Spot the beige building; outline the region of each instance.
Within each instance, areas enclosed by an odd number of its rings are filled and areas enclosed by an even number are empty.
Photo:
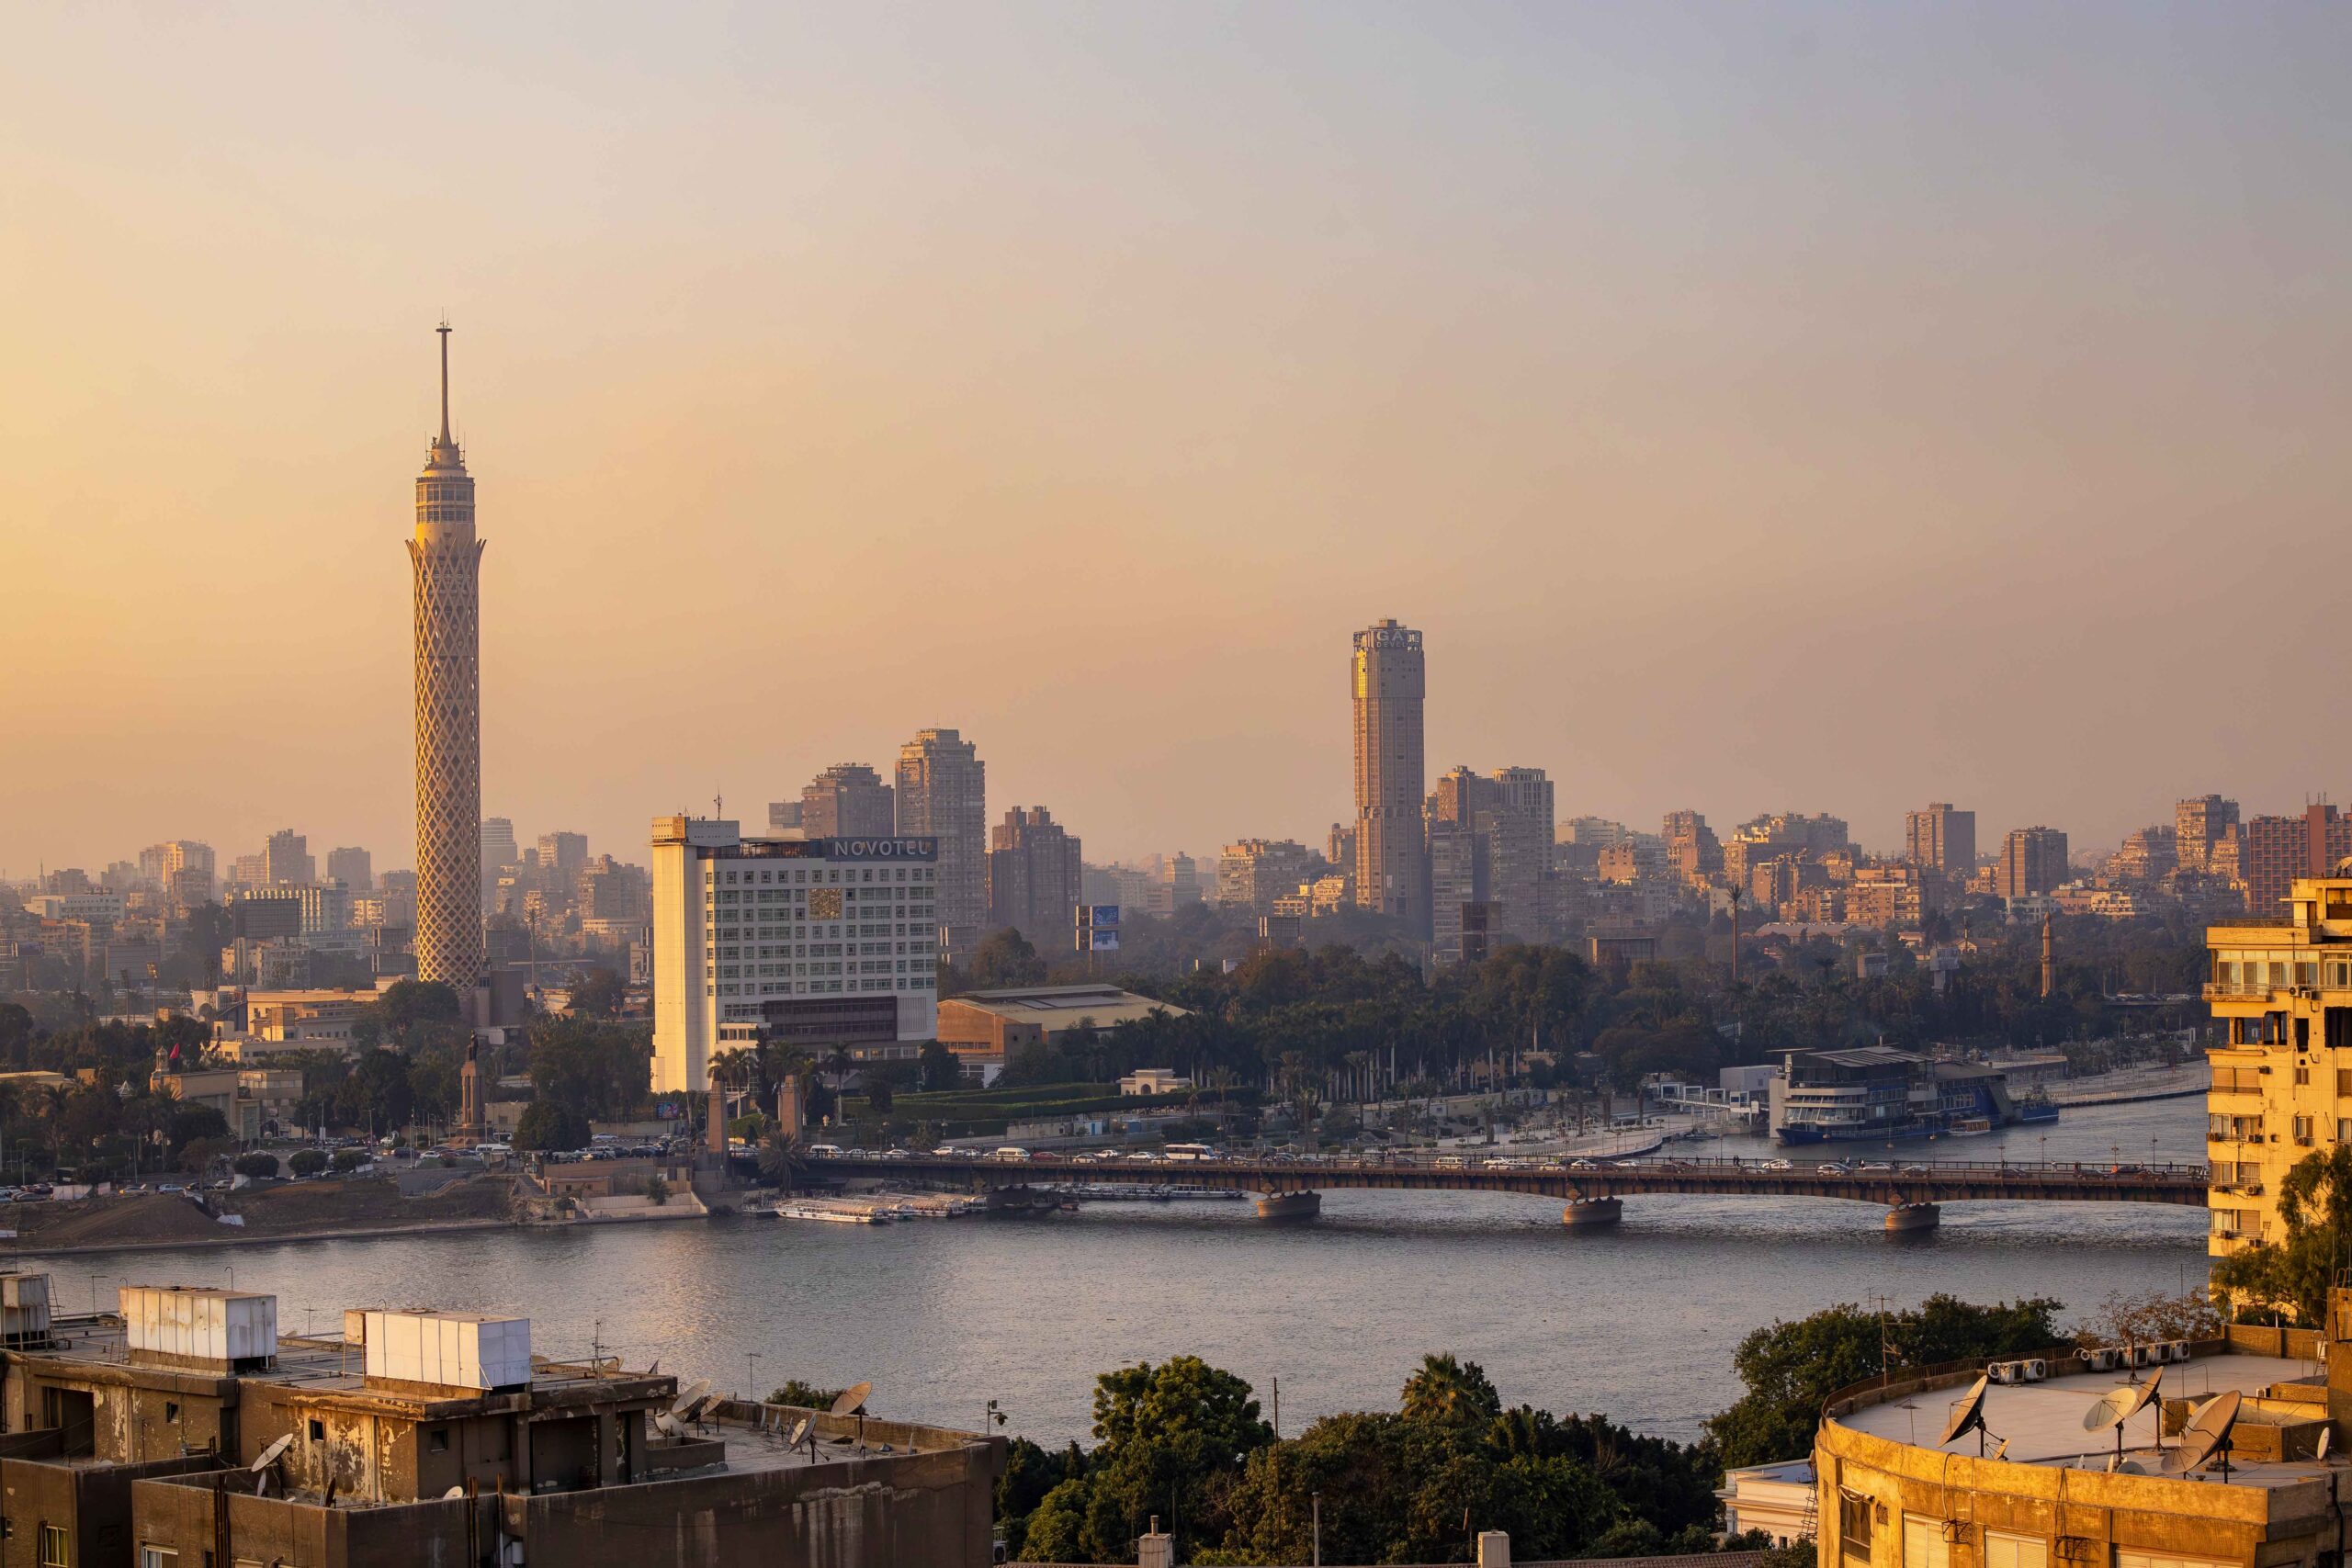
[[[1221,908],[1246,908],[1260,914],[1271,912],[1277,899],[1295,895],[1303,884],[1311,882],[1321,867],[1316,853],[1297,841],[1249,839],[1224,846],[1217,863],[1216,897]]]
[[[987,917],[987,874],[986,764],[978,758],[976,747],[953,728],[925,728],[902,746],[897,761],[895,808],[899,834],[933,837],[938,840],[937,913],[951,963],[967,961]]]
[[[1411,936],[1427,936],[1430,919],[1424,821],[1425,761],[1423,729],[1426,670],[1421,633],[1387,618],[1354,634],[1351,679],[1354,749],[1356,895],[1359,906],[1398,919]]]
[[[802,789],[799,828],[809,838],[887,838],[898,831],[893,791],[871,766],[861,763],[839,763],[826,769]]]
[[[1896,1376],[1845,1391],[1829,1402],[1815,1442],[1818,1562],[1841,1568],[2316,1568],[2334,1562],[2346,1531],[2345,1461],[2313,1457],[2352,1393],[2352,1358],[2331,1358],[2334,1375],[2322,1369],[2318,1334],[2234,1329],[2230,1339],[2139,1348],[2164,1355],[2158,1396],[2116,1429],[2088,1429],[2095,1404],[2128,1379],[2143,1385],[2154,1371],[2113,1367],[2114,1352],[2061,1347],[2015,1362],[1984,1392],[1983,1428],[1937,1441],[1979,1372],[1977,1367]],[[2192,1474],[2176,1473],[2183,1426],[2208,1394],[2236,1394],[2241,1402],[2232,1438],[2230,1483],[2211,1466]]]
[[[936,1038],[956,1056],[966,1077],[984,1083],[993,1079],[1013,1055],[1083,1025],[1104,1030],[1159,1012],[1173,1017],[1186,1016],[1187,1010],[1126,991],[1113,984],[977,990],[939,1002]]]
[[[2215,846],[2233,835],[2240,821],[2240,804],[2212,794],[2177,802],[2175,822],[2176,848],[2180,869],[2195,872],[2213,872],[2212,854]]]
[[[1955,879],[1964,879],[1973,867],[1976,854],[1975,812],[1960,810],[1949,803],[1932,803],[1924,809],[1906,814],[1905,858],[1915,865],[1937,871]]]
[[[2203,993],[2225,1042],[2209,1054],[2213,1076],[2209,1099],[2209,1162],[2211,1171],[2210,1253],[2222,1256],[2256,1240],[2282,1240],[2276,1199],[2280,1183],[2296,1162],[2320,1149],[2352,1141],[2352,876],[2293,880],[2282,919],[2239,919],[2208,928],[2210,971]]]
[[[2068,879],[2068,839],[2064,831],[2041,826],[2012,829],[2005,838],[1994,889],[2004,899],[2050,893]]]

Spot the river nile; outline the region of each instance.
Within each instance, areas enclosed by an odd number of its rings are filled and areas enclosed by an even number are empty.
[[[1278,1375],[1285,1433],[1333,1410],[1386,1406],[1421,1353],[1449,1349],[1483,1363],[1509,1402],[1607,1414],[1636,1428],[1687,1439],[1735,1394],[1732,1352],[1753,1326],[1880,1293],[1907,1304],[1939,1290],[1979,1300],[2052,1294],[2079,1315],[2116,1291],[2179,1290],[2206,1277],[2202,1208],[2047,1202],[1948,1205],[1940,1231],[1889,1240],[1877,1206],[1815,1200],[1631,1198],[1617,1231],[1566,1235],[1556,1202],[1513,1196],[1375,1192],[1327,1193],[1321,1220],[1291,1227],[1258,1223],[1247,1204],[1107,1205],[1038,1219],[918,1222],[872,1228],[745,1218],[28,1258],[55,1274],[61,1305],[74,1311],[122,1280],[226,1284],[278,1293],[281,1328],[335,1333],[345,1305],[419,1305],[529,1315],[539,1353],[584,1356],[592,1344],[729,1389],[797,1377],[831,1387],[870,1377],[877,1413],[970,1427],[995,1397],[1017,1431],[1051,1444],[1087,1433],[1094,1373],[1129,1361],[1194,1352],[1250,1380],[1263,1403]],[[2204,1100],[2193,1098],[2067,1112],[2055,1126],[1871,1153],[1898,1159],[2199,1160],[2203,1154]],[[1741,1140],[1705,1152],[1760,1154],[1761,1143]]]

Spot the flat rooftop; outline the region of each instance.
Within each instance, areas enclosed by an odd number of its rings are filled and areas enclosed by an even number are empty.
[[[2103,1471],[2115,1453],[2114,1432],[2085,1430],[2084,1416],[2093,1404],[2126,1381],[2127,1373],[2093,1373],[2055,1377],[2038,1383],[1989,1385],[1984,1408],[1989,1448],[2006,1438],[2007,1461]],[[2191,1400],[2234,1390],[2250,1399],[2269,1385],[2324,1375],[2311,1360],[2223,1353],[2165,1366],[2158,1396]],[[1966,1382],[1850,1411],[1838,1422],[1854,1431],[1930,1450],[1970,1385]],[[2330,1467],[2319,1462],[2233,1462],[2232,1483],[2279,1486],[2324,1476]],[[2156,1404],[2124,1423],[2124,1457],[2158,1474]],[[1946,1451],[1974,1456],[1978,1438],[1973,1432],[1955,1440]],[[2163,1440],[2167,1453],[2179,1445],[2177,1437]],[[2158,1369],[2143,1369],[2136,1376],[2142,1383]],[[2312,1419],[2326,1418],[2323,1405],[2312,1410]],[[2219,1482],[2217,1470],[2199,1473]]]

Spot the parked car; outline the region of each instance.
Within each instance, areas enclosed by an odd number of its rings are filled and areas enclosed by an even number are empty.
[[[1902,1167],[1902,1173],[1907,1176],[1925,1176],[1932,1174],[1932,1168],[1928,1164],[1913,1163]]]
[[[1891,1173],[1894,1169],[1892,1163],[1882,1161],[1859,1163],[1854,1168],[1858,1173]]]
[[[1815,1174],[1832,1176],[1842,1176],[1849,1174],[1849,1168],[1841,1163],[1831,1161],[1817,1164],[1815,1168]]]
[[[1781,1157],[1771,1157],[1759,1162],[1758,1168],[1767,1171],[1790,1171],[1794,1168],[1790,1160]]]

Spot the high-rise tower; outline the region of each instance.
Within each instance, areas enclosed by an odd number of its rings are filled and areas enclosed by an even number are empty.
[[[988,826],[985,808],[985,763],[977,757],[976,746],[952,728],[925,728],[902,746],[896,767],[896,818],[899,834],[937,837],[937,916],[952,957],[961,961],[977,942],[987,917]]]
[[[414,943],[418,977],[469,990],[481,976],[484,955],[481,895],[479,631],[479,565],[481,545],[475,533],[474,487],[449,429],[447,338],[450,327],[440,325],[441,428],[416,484],[415,534],[409,546],[413,570],[417,911]]]
[[[1352,670],[1356,813],[1356,898],[1359,906],[1399,918],[1413,935],[1429,936],[1430,911],[1423,815],[1424,777],[1423,718],[1425,668],[1421,633],[1386,618],[1354,635]]]

